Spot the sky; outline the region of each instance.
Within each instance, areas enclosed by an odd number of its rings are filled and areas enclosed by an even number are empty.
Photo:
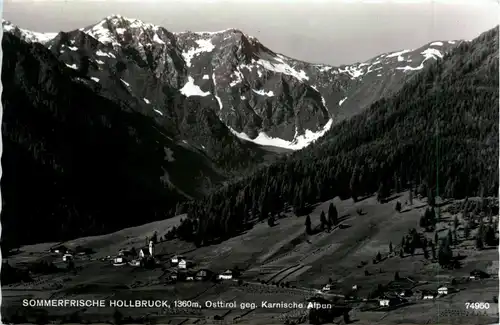
[[[276,52],[309,62],[339,65],[365,61],[379,54],[397,50],[418,48],[431,41],[444,40],[471,39],[499,23],[500,4],[498,0],[418,0],[381,1],[301,0],[228,0],[224,1],[208,0],[137,0],[131,1],[103,0],[97,1],[79,0],[4,0],[3,18],[22,28],[43,32],[69,31],[96,23],[108,15],[117,14],[162,26],[173,32],[186,31],[215,31],[230,28],[237,28],[249,35],[257,37],[263,44]]]

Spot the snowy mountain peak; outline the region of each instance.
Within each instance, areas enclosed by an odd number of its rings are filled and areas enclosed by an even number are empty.
[[[57,33],[43,33],[35,32],[28,30],[20,28],[9,21],[2,19],[2,27],[4,32],[9,32],[19,37],[27,42],[36,42],[44,44],[56,37]]]
[[[162,45],[166,43],[167,39],[166,35],[168,32],[162,28],[153,24],[146,23],[138,19],[125,17],[118,14],[114,14],[106,17],[99,22],[88,27],[80,29],[80,30],[104,44],[110,44],[114,47],[120,47],[125,43],[129,43],[130,41],[144,43],[144,45],[153,43]]]
[[[125,17],[118,14],[114,14],[107,17],[100,22],[106,21],[111,24],[117,26],[123,26],[129,28],[135,29],[136,28],[149,29],[156,30],[160,27],[153,24],[147,23],[135,18]]]

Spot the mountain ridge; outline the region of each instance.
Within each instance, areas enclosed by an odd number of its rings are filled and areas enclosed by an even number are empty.
[[[430,48],[434,49],[433,59],[456,46],[458,42],[431,42],[416,51],[406,50],[382,54],[364,62],[336,67],[330,65],[314,64],[292,58],[273,51],[261,43],[258,39],[233,28],[215,32],[171,32],[162,27],[119,15],[111,15],[96,23],[71,32],[65,50],[86,48],[84,44],[75,46],[71,39],[77,35],[76,31],[89,35],[98,42],[97,51],[87,45],[86,53],[100,70],[111,69],[119,62],[125,63],[124,73],[129,73],[132,79],[149,74],[156,79],[159,88],[163,83],[183,91],[187,97],[193,96],[210,97],[219,107],[217,114],[221,121],[239,138],[262,145],[276,145],[294,150],[304,148],[322,135],[333,125],[361,111],[378,98],[389,96],[399,89],[406,79],[423,67],[423,63],[429,59]],[[146,101],[158,106],[165,106],[163,95],[142,95],[150,91],[146,85],[134,85],[126,75],[123,79],[136,90],[139,101]],[[62,44],[55,38],[47,41],[44,37],[44,44],[50,48],[56,47],[60,53]],[[61,53],[57,54],[71,66],[78,67],[77,62]],[[134,62],[140,69],[131,69],[129,62]],[[11,30],[15,30],[14,25],[3,23]],[[97,74],[91,77],[99,78]]]

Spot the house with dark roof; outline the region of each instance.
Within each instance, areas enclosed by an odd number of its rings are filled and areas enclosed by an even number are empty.
[[[185,259],[185,257],[181,255],[176,255],[171,258],[170,262],[172,266],[177,266],[179,262],[180,261],[184,259]]]
[[[52,253],[61,254],[65,254],[69,252],[69,250],[66,246],[62,245],[58,245],[60,246],[57,246],[50,248],[50,252]]]
[[[489,278],[490,276],[489,274],[481,270],[477,269],[476,269],[470,272],[470,279],[480,279]]]
[[[207,269],[200,269],[202,270],[198,270],[195,275],[195,279],[198,281],[205,281],[209,279],[213,276],[213,272]]]
[[[233,279],[233,271],[231,270],[226,270],[226,271],[218,275],[218,279],[223,280],[229,280]]]
[[[421,298],[424,300],[430,300],[435,299],[438,295],[437,291],[435,290],[429,290],[423,289],[425,290],[421,290]]]

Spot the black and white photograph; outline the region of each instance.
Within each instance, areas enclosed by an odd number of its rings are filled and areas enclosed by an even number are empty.
[[[153,324],[194,325],[229,324],[484,325],[499,324],[499,2],[492,0],[349,1],[335,0],[99,0],[5,0],[2,5],[1,100],[1,324]]]

